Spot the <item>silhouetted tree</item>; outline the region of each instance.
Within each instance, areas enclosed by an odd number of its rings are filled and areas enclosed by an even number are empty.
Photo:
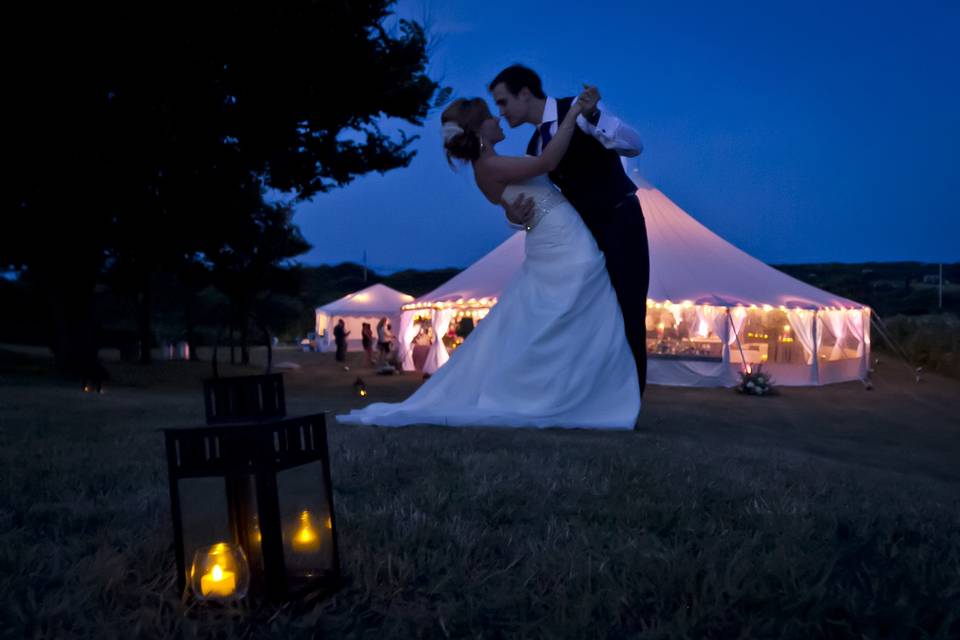
[[[249,363],[249,330],[259,297],[272,293],[296,296],[301,285],[298,269],[290,260],[310,249],[310,245],[303,239],[297,227],[292,224],[292,210],[288,205],[263,203],[253,214],[224,231],[224,242],[216,249],[211,249],[207,254],[212,266],[213,284],[230,299],[231,307],[230,325],[240,333],[241,364]]]
[[[402,20],[391,26],[390,0],[287,1],[273,3],[220,2],[159,4],[148,20],[141,19],[139,5],[106,3],[57,6],[20,3],[8,9],[5,22],[11,27],[4,59],[9,135],[4,137],[10,187],[2,197],[6,229],[0,236],[0,267],[29,272],[45,292],[53,316],[51,343],[60,370],[80,371],[95,361],[93,289],[107,267],[132,270],[122,277],[138,288],[141,334],[150,334],[150,272],[201,252],[229,254],[229,247],[214,248],[218,238],[263,212],[251,205],[250,187],[283,191],[292,203],[346,184],[358,175],[406,166],[412,157],[408,134],[385,134],[379,125],[390,118],[421,125],[438,87],[426,74],[426,38],[420,25]]]

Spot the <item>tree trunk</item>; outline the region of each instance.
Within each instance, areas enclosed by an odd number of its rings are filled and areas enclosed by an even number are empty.
[[[249,324],[250,315],[248,306],[244,306],[239,314],[240,318],[240,330],[241,338],[240,342],[241,350],[241,365],[250,365],[249,340]]]
[[[52,320],[51,325],[50,347],[53,353],[55,369],[59,374],[83,377],[98,367],[97,346],[95,342],[94,285],[92,281],[86,283],[82,277],[70,279],[66,274],[60,274],[60,278],[53,283],[48,280],[44,283],[48,293],[49,306]]]
[[[196,362],[200,361],[197,351],[197,340],[195,332],[194,307],[195,295],[193,291],[188,291],[186,295],[184,306],[184,320],[186,331],[186,340],[188,347],[189,357],[189,361]]]
[[[139,363],[143,364],[150,364],[152,360],[151,306],[152,298],[151,275],[150,271],[146,271],[140,275],[140,291],[138,295],[137,315],[140,345]]]

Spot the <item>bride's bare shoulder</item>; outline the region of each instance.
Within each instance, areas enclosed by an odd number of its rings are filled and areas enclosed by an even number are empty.
[[[493,169],[496,164],[496,157],[489,157],[487,158],[480,158],[473,163],[475,181],[478,187],[484,195],[492,204],[499,205],[502,201],[502,196],[506,185],[495,179]]]

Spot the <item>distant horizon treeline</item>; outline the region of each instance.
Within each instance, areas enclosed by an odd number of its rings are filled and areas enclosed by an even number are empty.
[[[920,315],[942,311],[960,313],[960,262],[942,264],[944,285],[942,310],[938,305],[937,279],[941,264],[910,261],[893,262],[836,263],[770,265],[790,276],[816,287],[869,306],[882,317],[897,315]]]
[[[371,285],[381,283],[416,297],[431,291],[462,271],[457,268],[423,270],[406,269],[387,275],[368,268],[364,280],[364,267],[351,261],[334,265],[295,266],[300,291],[295,295],[287,293],[266,296],[259,304],[271,334],[286,342],[297,340],[313,329],[315,308]],[[919,262],[873,262],[853,264],[834,263],[790,265],[775,265],[777,269],[812,285],[868,305],[883,317],[898,315],[916,316],[938,312],[938,288],[932,277],[938,274],[939,265]],[[49,329],[42,291],[33,286],[28,275],[15,280],[0,279],[0,342],[46,345]],[[139,340],[136,302],[102,285],[96,291],[97,325],[97,342],[100,347],[123,348]],[[158,300],[153,309],[153,346],[185,340],[187,331],[180,303],[185,287],[176,274],[155,273],[151,284]],[[230,312],[229,299],[212,285],[198,293],[193,318],[196,345],[213,344],[218,329]],[[960,313],[960,263],[944,264],[943,312]],[[253,336],[254,345],[263,340],[263,336]]]
[[[365,287],[380,283],[417,297],[435,288],[461,271],[455,268],[428,270],[402,270],[389,275],[382,275],[368,268],[364,280],[364,266],[353,263],[342,263],[337,265],[297,266],[290,269],[299,289],[295,296],[289,292],[271,293],[260,297],[256,305],[267,329],[282,341],[294,340],[312,330],[315,308]],[[190,292],[177,273],[153,272],[150,285],[156,299],[151,310],[151,347],[187,340],[190,332],[195,346],[212,344],[231,313],[230,299],[212,284],[195,293]],[[51,329],[43,288],[34,284],[28,272],[15,279],[0,279],[0,342],[47,345]],[[129,348],[141,339],[138,314],[140,310],[135,298],[101,284],[95,291],[96,327],[95,341],[100,348]],[[182,299],[189,292],[195,297],[191,319],[193,326],[188,328],[183,312]],[[263,343],[262,335],[253,335],[252,344]],[[227,341],[229,336],[220,336],[221,341]]]

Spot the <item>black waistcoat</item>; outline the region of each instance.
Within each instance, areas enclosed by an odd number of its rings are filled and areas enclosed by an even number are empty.
[[[618,154],[606,148],[597,140],[576,127],[568,150],[558,166],[549,176],[551,180],[584,218],[602,214],[621,202],[627,195],[636,191],[636,187],[625,173]],[[558,125],[562,122],[573,101],[572,97],[557,99]],[[540,135],[538,129],[531,139],[527,149],[528,155],[536,155]]]

